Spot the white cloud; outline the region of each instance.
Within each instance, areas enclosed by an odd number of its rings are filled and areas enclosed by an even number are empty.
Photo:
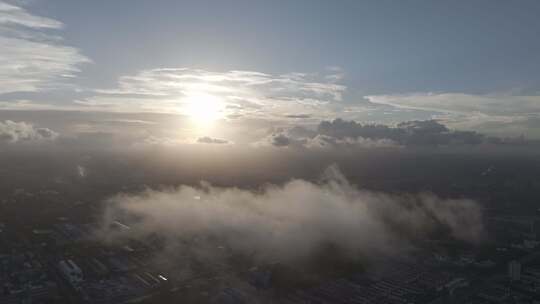
[[[24,9],[4,2],[0,2],[0,94],[4,93],[24,91],[36,91],[42,89],[53,88],[66,83],[66,80],[74,76],[79,71],[78,65],[89,61],[85,56],[81,55],[78,49],[64,45],[61,38],[42,30],[57,30],[62,28],[63,24],[56,20],[33,15]]]
[[[107,229],[114,220],[134,218],[134,222],[125,222],[131,226],[129,237],[156,233],[165,237],[171,247],[186,240],[216,239],[223,245],[262,259],[288,261],[306,257],[315,252],[320,246],[330,242],[356,257],[360,254],[374,257],[381,254],[394,254],[410,246],[409,239],[422,237],[441,226],[448,228],[449,233],[455,238],[472,242],[481,240],[483,233],[481,208],[472,200],[444,200],[428,194],[403,197],[356,189],[334,168],[330,168],[324,177],[325,183],[317,184],[302,180],[293,180],[281,186],[268,185],[256,192],[232,188],[220,188],[204,184],[200,187],[181,186],[175,189],[120,195],[113,197],[104,216],[104,237],[109,238],[122,237],[117,232]],[[188,250],[201,249],[192,247],[199,243],[190,243]]]
[[[350,148],[398,148],[402,147],[400,144],[393,140],[385,138],[378,139],[374,139],[361,137],[354,138],[348,137],[340,139],[333,137],[319,134],[308,142],[308,145],[314,147],[320,147],[343,148],[343,147]]]
[[[9,120],[0,123],[0,143],[4,142],[11,143],[19,142],[38,141],[44,141],[53,140],[58,137],[58,133],[55,132],[47,128],[38,128],[31,124],[26,122],[16,122]]]
[[[12,101],[0,101],[0,110],[47,110],[58,109],[58,107],[51,105],[36,103],[32,101],[28,100],[16,100]]]
[[[347,87],[336,82],[341,79],[334,73],[332,78],[327,80],[325,75],[297,73],[274,75],[252,71],[239,71],[215,72],[197,69],[183,68],[161,68],[142,71],[134,75],[120,77],[117,88],[112,90],[98,90],[96,96],[77,102],[82,105],[114,111],[173,112],[182,113],[187,104],[188,96],[205,94],[218,97],[224,104],[223,115],[229,117],[237,117],[242,116],[271,118],[276,117],[282,118],[286,114],[301,113],[307,117],[326,115],[329,110],[324,107],[332,103],[340,102]]]
[[[517,116],[540,113],[540,96],[522,96],[495,94],[491,95],[477,95],[458,93],[443,93],[439,94],[416,94],[394,95],[381,95],[365,96],[369,101],[374,103],[394,106],[404,108],[427,110],[442,112],[465,114],[482,114],[492,116]]]
[[[0,2],[0,24],[4,24],[21,25],[26,27],[35,28],[50,28],[57,29],[63,26],[61,22],[51,19],[43,17],[35,16],[27,12],[27,11],[20,7],[3,2]]]

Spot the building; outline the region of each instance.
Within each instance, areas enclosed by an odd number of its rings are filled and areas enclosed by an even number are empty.
[[[521,277],[521,265],[518,261],[514,260],[508,263],[508,274],[511,281],[519,281]]]
[[[64,276],[70,283],[73,287],[78,288],[83,280],[83,275],[82,271],[73,261],[68,259],[69,260],[63,260],[59,262],[59,268],[62,273]]]

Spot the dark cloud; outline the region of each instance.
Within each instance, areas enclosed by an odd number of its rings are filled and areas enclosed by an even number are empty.
[[[197,142],[199,143],[208,144],[228,144],[229,142],[228,140],[215,138],[214,138],[206,136],[204,137],[202,137],[198,138]]]
[[[317,132],[311,129],[309,129],[305,127],[300,126],[296,126],[287,130],[287,133],[291,136],[297,138],[312,138],[316,136]]]
[[[363,124],[352,121],[347,121],[338,118],[332,121],[322,121],[317,128],[317,133],[323,135],[334,137],[339,139],[346,138],[356,138],[360,137],[374,139],[384,138],[395,140],[397,141],[404,136],[405,132],[404,130],[397,128],[393,128],[385,125],[369,124]]]
[[[294,130],[302,127],[295,127],[295,128],[284,130],[286,129],[279,129],[275,130],[269,135],[256,142],[254,146],[271,147],[287,147],[306,148],[311,138],[307,136],[299,136],[298,134],[294,135]]]
[[[359,138],[352,138],[348,137],[344,138],[338,138],[330,136],[318,134],[312,134],[308,132],[309,136],[298,136],[298,132],[292,130],[284,130],[274,133],[257,143],[263,146],[286,147],[291,147],[303,149],[325,149],[346,148],[350,149],[357,148],[395,148],[400,146],[395,142],[388,139],[374,139],[358,137]]]
[[[410,133],[443,133],[449,131],[447,127],[434,120],[425,120],[423,121],[416,120],[412,121],[409,121],[398,124],[398,128],[404,129]]]
[[[331,121],[323,121],[314,129],[300,126],[273,129],[270,136],[265,137],[261,142],[266,145],[278,147],[299,147],[303,148],[324,147],[347,147],[351,148],[396,147],[450,147],[479,145],[483,144],[513,146],[539,146],[538,141],[528,140],[523,137],[503,138],[491,137],[472,131],[451,130],[436,120],[417,120],[403,122],[393,126],[378,124],[364,124],[354,121],[348,121],[339,118]]]
[[[369,124],[363,124],[352,121],[347,121],[340,119],[336,119],[332,121],[324,121],[319,124],[318,129],[318,133],[324,135],[340,139],[347,138],[364,138],[377,140],[382,139],[387,139],[392,140],[402,145],[438,146],[441,145],[473,145],[485,142],[485,136],[473,131],[454,131],[450,130],[444,125],[435,120],[415,121],[402,122],[395,127],[385,125]]]
[[[275,146],[281,147],[282,146],[286,146],[290,145],[291,141],[291,139],[287,136],[283,134],[277,134],[274,136],[272,136],[272,144]]]
[[[292,114],[290,115],[285,115],[285,117],[289,118],[300,119],[304,119],[309,118],[312,116],[308,114]]]

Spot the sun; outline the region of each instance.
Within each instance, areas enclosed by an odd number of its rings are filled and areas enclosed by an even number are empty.
[[[209,124],[223,117],[224,106],[224,102],[221,98],[217,96],[204,93],[197,93],[188,95],[185,100],[185,114],[189,116],[194,122],[198,124],[205,125]]]

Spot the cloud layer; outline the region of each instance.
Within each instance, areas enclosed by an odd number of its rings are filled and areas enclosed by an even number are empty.
[[[310,117],[310,115],[322,115],[325,110],[324,105],[329,103],[341,101],[346,86],[336,83],[340,77],[328,77],[337,73],[333,71],[328,75],[297,73],[275,75],[252,71],[235,71],[217,72],[198,69],[184,68],[164,68],[158,69],[143,70],[134,75],[129,75],[120,77],[117,88],[112,90],[99,90],[97,95],[77,102],[80,106],[99,108],[114,111],[139,111],[185,113],[190,104],[195,101],[193,96],[211,96],[218,99],[223,106],[222,115],[231,118],[245,116],[269,119],[278,117],[283,118],[288,114],[303,113],[301,117]]]
[[[493,138],[488,138],[481,134],[471,131],[451,131],[444,125],[435,120],[417,121],[408,121],[392,126],[377,124],[364,124],[353,121],[348,121],[341,119],[337,119],[330,121],[322,121],[315,130],[298,126],[286,129],[281,128],[276,130],[256,144],[261,145],[280,147],[300,147],[304,148],[323,147],[375,148],[394,148],[406,146],[435,146],[462,145],[474,145],[486,142],[495,142]]]
[[[457,239],[475,243],[483,237],[482,214],[476,203],[470,200],[444,200],[429,194],[401,196],[359,190],[354,187],[334,168],[330,168],[320,184],[295,179],[282,186],[269,185],[260,191],[255,192],[233,188],[219,188],[204,183],[199,187],[182,186],[164,191],[149,190],[142,193],[119,195],[110,199],[104,222],[105,235],[109,238],[119,237],[114,230],[107,229],[113,221],[120,219],[131,226],[129,237],[146,236],[156,233],[164,237],[174,244],[196,238],[200,240],[211,239],[235,251],[253,255],[260,259],[288,261],[306,257],[324,245],[333,244],[348,253],[371,255],[384,254],[391,255],[399,250],[409,248],[411,239],[422,237],[441,229]]]

